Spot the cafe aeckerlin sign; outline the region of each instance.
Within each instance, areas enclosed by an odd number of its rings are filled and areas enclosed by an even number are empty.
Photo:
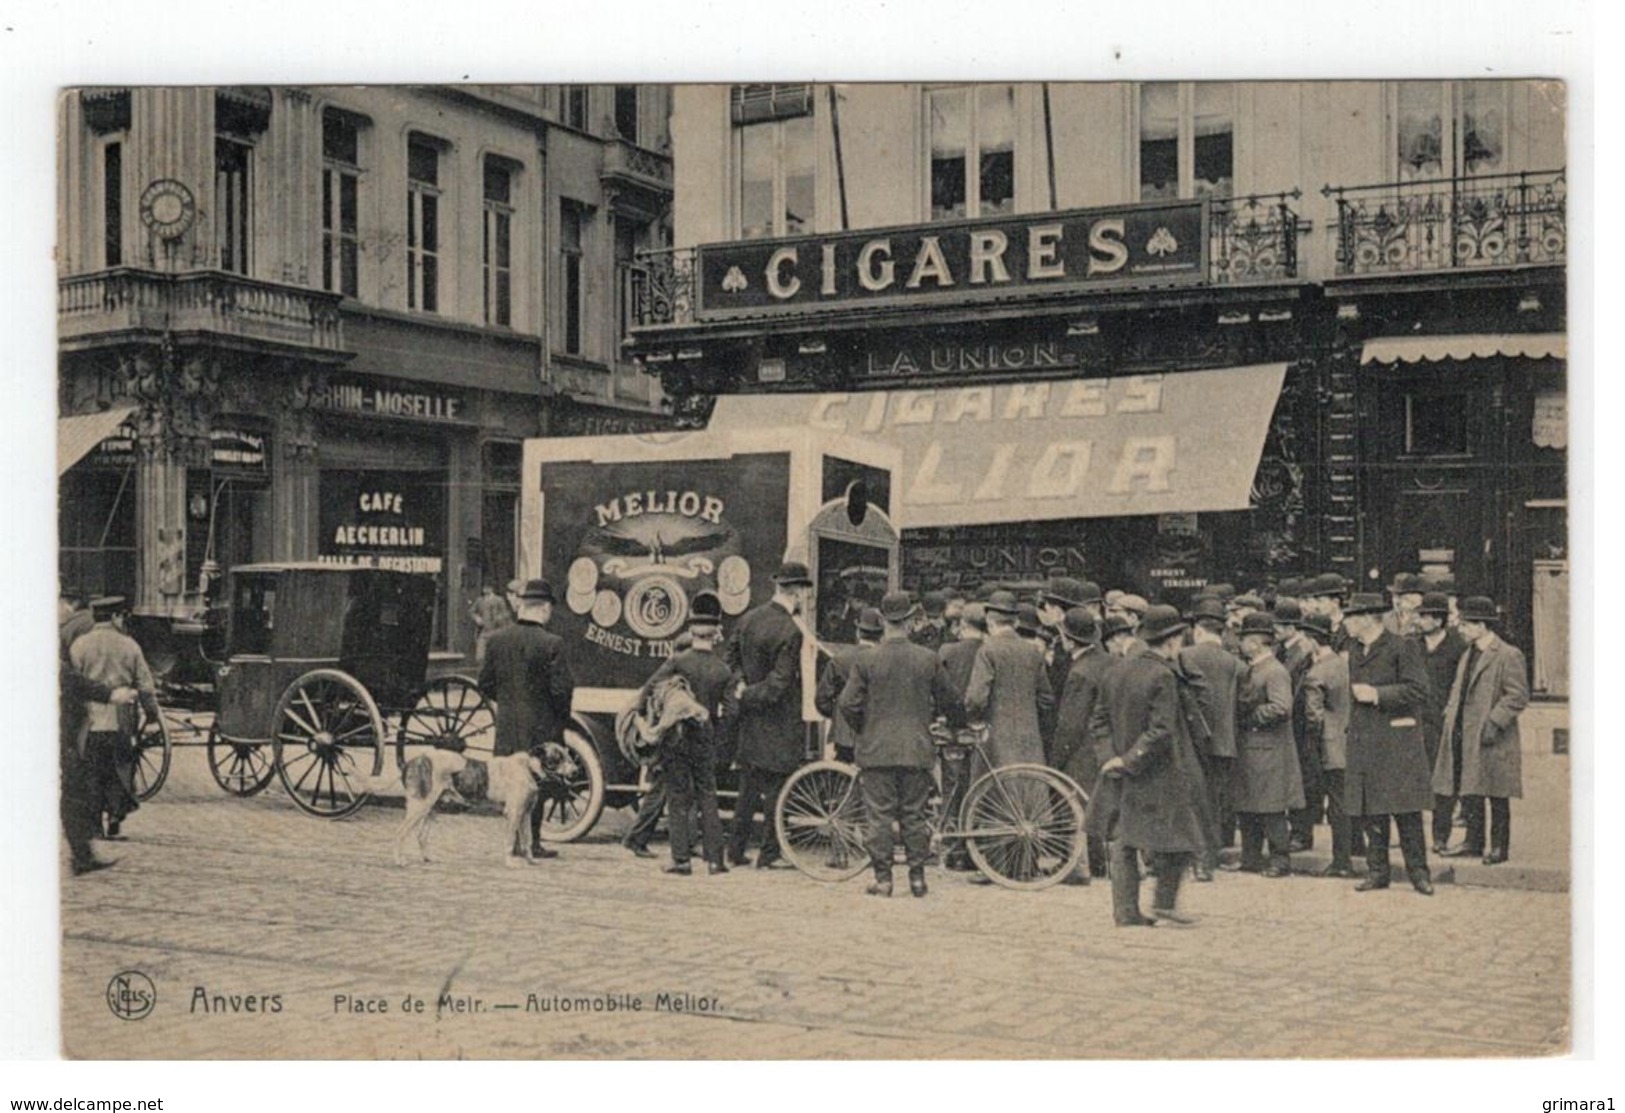
[[[861,304],[906,304],[1124,286],[1182,285],[1202,282],[1206,277],[1207,206],[1198,201],[1045,213],[1005,220],[942,223],[784,240],[735,242],[698,248],[701,287],[698,314],[701,318]]]

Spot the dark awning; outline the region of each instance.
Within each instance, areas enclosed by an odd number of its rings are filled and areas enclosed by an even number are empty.
[[[134,405],[122,405],[105,411],[59,418],[58,435],[58,472],[59,478],[82,459],[120,426],[134,409]]]

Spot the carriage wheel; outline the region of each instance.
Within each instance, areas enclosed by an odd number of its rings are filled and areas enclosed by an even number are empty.
[[[384,737],[382,718],[370,694],[357,680],[342,671],[320,668],[300,677],[284,691],[274,713],[274,759],[279,779],[297,806],[311,815],[336,819],[353,813],[371,799],[365,783],[382,772]]]
[[[600,759],[591,741],[574,729],[566,728],[561,743],[544,744],[542,760],[546,771],[540,787],[538,805],[541,816],[541,836],[545,842],[569,842],[583,837],[598,821],[604,806],[605,780]]]
[[[208,760],[211,773],[219,786],[230,794],[245,798],[258,794],[267,786],[275,775],[270,744],[265,742],[242,742],[221,738],[216,726],[211,725],[207,741]]]
[[[858,769],[842,762],[823,760],[801,767],[788,778],[774,810],[774,823],[783,854],[796,868],[816,880],[834,882],[847,880],[866,870],[870,862],[863,841],[866,814],[858,784]]]
[[[403,769],[412,758],[436,748],[448,748],[471,751],[470,756],[488,757],[495,747],[495,726],[492,706],[483,698],[474,679],[459,675],[448,675],[432,681],[414,707],[402,713],[396,740],[397,767]]]
[[[961,811],[959,837],[964,839],[971,859],[983,873],[998,884],[1009,888],[1033,890],[1045,888],[1062,880],[1076,867],[1085,853],[1084,818],[1086,798],[1075,782],[1054,770],[1035,764],[1003,766],[983,775],[969,788]]]
[[[154,715],[142,708],[142,719],[135,741],[132,775],[132,793],[138,801],[144,802],[155,796],[166,780],[171,764],[172,744],[166,723],[161,713]]]

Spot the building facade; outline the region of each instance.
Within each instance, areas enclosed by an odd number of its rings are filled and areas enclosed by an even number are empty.
[[[1565,122],[1562,86],[1537,81],[682,86],[674,91],[675,250],[650,256],[650,295],[640,302],[634,350],[684,412],[702,413],[717,398],[713,421],[805,420],[890,436],[913,448],[901,492],[906,583],[1038,581],[1056,568],[1177,602],[1217,580],[1260,585],[1329,569],[1377,591],[1401,570],[1440,573],[1502,605],[1512,641],[1533,647],[1537,691],[1566,695]]]
[[[365,562],[432,573],[440,584],[434,647],[450,658],[472,647],[467,605],[485,582],[501,585],[515,570],[520,445],[524,437],[657,420],[663,396],[623,352],[639,253],[670,243],[669,89],[653,86],[464,86],[452,88],[121,88],[67,91],[60,100],[59,402],[60,550],[64,585],[131,597],[139,633],[160,660],[175,653],[169,635],[196,629],[226,568],[255,560]]]

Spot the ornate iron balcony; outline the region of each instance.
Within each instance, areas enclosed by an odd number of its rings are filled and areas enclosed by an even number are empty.
[[[215,271],[194,271],[170,275],[130,267],[65,277],[59,281],[58,322],[59,339],[68,346],[87,347],[134,332],[208,333],[253,342],[341,355],[344,351],[338,295]]]
[[[1566,169],[1476,177],[1464,177],[1349,187],[1325,186],[1321,192],[1337,204],[1337,274],[1367,275],[1441,270],[1564,264],[1566,256]]]
[[[1209,252],[1209,281],[1217,286],[1296,279],[1298,272],[1298,236],[1308,228],[1288,202],[1301,198],[1301,191],[1295,189],[1289,193],[1210,199]]]
[[[636,267],[628,268],[626,289],[633,328],[694,323],[697,251],[693,248],[638,252]]]

